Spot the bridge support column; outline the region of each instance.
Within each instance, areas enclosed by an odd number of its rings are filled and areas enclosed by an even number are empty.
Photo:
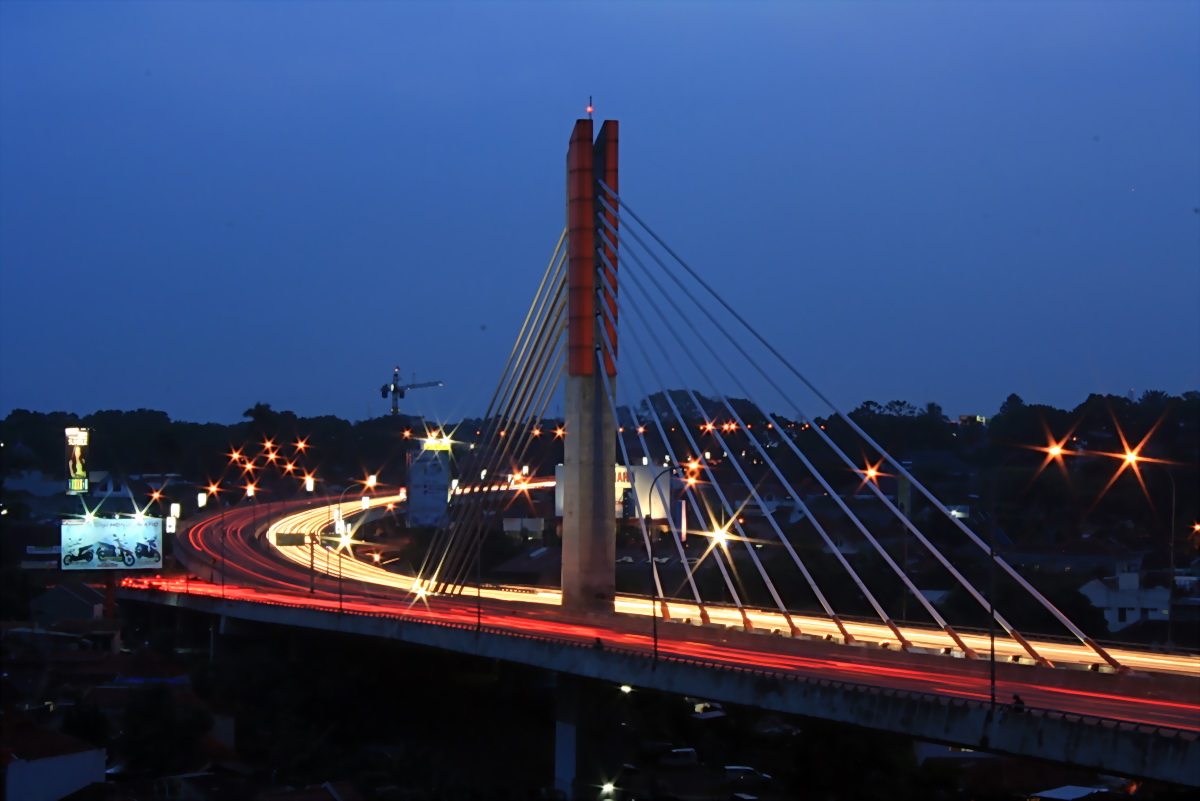
[[[615,481],[616,431],[606,386],[616,387],[616,354],[605,343],[616,347],[616,332],[603,310],[609,308],[615,322],[616,298],[596,276],[603,270],[614,293],[616,288],[616,249],[603,246],[597,232],[597,174],[613,189],[617,188],[617,123],[606,121],[595,144],[592,140],[592,120],[577,120],[568,150],[568,366],[565,390],[566,435],[563,476],[562,606],[579,611],[612,613],[615,593]],[[603,368],[597,365],[598,353],[603,353]]]
[[[577,768],[577,734],[579,702],[579,690],[576,678],[570,674],[554,673],[555,691],[554,699],[555,711],[554,784],[555,791],[567,799],[574,799]]]

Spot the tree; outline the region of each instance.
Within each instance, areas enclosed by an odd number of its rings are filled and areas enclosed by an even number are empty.
[[[259,402],[244,412],[243,417],[248,418],[251,422],[252,431],[267,439],[273,439],[278,432],[280,415],[271,408],[270,404]]]
[[[999,414],[1003,415],[1015,412],[1025,405],[1023,400],[1014,393],[1009,395],[1005,401],[1000,405]]]

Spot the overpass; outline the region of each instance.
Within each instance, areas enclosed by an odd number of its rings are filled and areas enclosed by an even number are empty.
[[[994,663],[946,655],[937,648],[888,649],[861,637],[851,644],[763,628],[741,630],[735,624],[705,623],[680,617],[667,621],[648,615],[563,610],[542,588],[487,586],[469,594],[415,597],[386,579],[412,581],[361,561],[329,544],[320,546],[319,578],[311,593],[304,546],[273,546],[272,532],[303,527],[300,520],[331,515],[327,507],[306,508],[302,504],[267,522],[245,507],[195,522],[177,544],[177,554],[197,579],[127,579],[119,591],[122,598],[219,616],[223,632],[254,624],[297,627],[375,637],[544,668],[566,677],[583,677],[853,724],[960,747],[1067,763],[1115,774],[1200,787],[1200,680],[1196,657],[1144,654],[1143,671],[1094,671],[1085,661],[1052,669],[1002,656]],[[1006,700],[1019,693],[1027,705],[1016,711]],[[225,538],[227,563],[214,558]],[[367,580],[372,570],[387,574],[380,583]],[[1121,659],[1137,660],[1137,652],[1117,651]],[[1068,644],[1036,641],[1048,650]],[[920,631],[905,632],[920,642]]]

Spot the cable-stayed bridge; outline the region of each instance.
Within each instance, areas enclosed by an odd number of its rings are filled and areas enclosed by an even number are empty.
[[[1137,776],[1200,786],[1200,658],[1104,647],[1075,624],[994,551],[989,536],[975,531],[813,384],[776,346],[655,233],[619,193],[617,123],[578,120],[568,146],[567,218],[472,448],[458,464],[458,483],[431,546],[412,576],[353,559],[352,520],[402,500],[383,496],[315,508],[293,505],[269,521],[238,509],[193,525],[178,545],[190,571],[208,582],[130,582],[128,593],[238,618],[355,631],[540,665],[567,675],[589,676],[904,732],[926,739],[1050,759]],[[509,506],[549,478],[524,476],[522,468],[551,435],[563,438],[564,462],[554,482],[562,503],[561,583],[553,588],[483,584],[480,551]],[[986,619],[986,630],[957,623],[917,585],[912,565],[937,574]],[[1020,632],[1004,612],[1016,595],[1037,605],[1062,629],[1050,638]],[[615,568],[618,536],[636,543],[645,574],[637,591],[618,590]],[[548,415],[561,403],[562,420]]]

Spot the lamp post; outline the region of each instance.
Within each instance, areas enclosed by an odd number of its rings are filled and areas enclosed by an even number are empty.
[[[994,518],[990,521],[989,530],[989,593],[988,597],[989,607],[989,663],[990,685],[990,699],[993,710],[996,704],[996,666],[995,643],[995,606],[994,602],[996,590],[995,571],[995,522]]]
[[[335,534],[339,535],[339,546],[343,542],[348,545],[349,539],[349,526],[345,523],[341,509],[346,493],[354,486],[353,483],[343,489],[339,496],[338,502],[336,506],[336,517],[333,521]],[[339,571],[338,575],[339,597],[339,611],[341,611],[342,603],[342,575],[341,558],[339,554]],[[364,489],[373,488],[377,485],[377,476],[372,474],[363,482]],[[365,493],[362,497],[362,510],[368,510],[370,503],[370,496]],[[326,572],[328,572],[329,555],[327,549],[326,558]],[[316,577],[310,573],[310,588]],[[331,517],[335,507],[330,506],[330,513]],[[310,568],[312,560],[310,551]],[[347,533],[343,540],[343,532]]]
[[[225,505],[219,496],[220,488],[218,483],[213,483],[208,488],[208,492],[214,496],[220,505],[220,526],[221,536],[221,575],[222,597],[224,597],[224,574],[225,570],[224,561],[224,551],[225,529],[224,517]],[[210,571],[210,581],[212,577]]]
[[[660,599],[658,591],[658,583],[655,581],[652,605],[652,627],[653,655],[652,670],[656,670],[658,655],[658,638],[657,623]],[[672,465],[658,474],[651,483],[649,495],[650,499],[650,518],[652,519],[653,506],[656,495],[656,485],[663,476],[673,476],[676,471],[676,466]],[[667,491],[668,499],[666,503],[660,504],[663,508],[665,516],[669,516],[671,510],[670,497],[670,490]],[[650,558],[653,571],[655,568],[653,549],[651,540],[650,547]]]
[[[315,545],[316,537],[309,535],[308,537],[310,549],[310,594],[315,594]],[[311,498],[315,488],[315,482],[314,477],[310,474],[305,474],[304,485],[305,490],[309,495],[311,507]]]
[[[220,512],[222,524],[223,520],[224,505],[220,502],[219,493],[220,489],[218,483],[213,483],[206,487],[204,492],[199,493],[197,498],[198,506],[202,508],[207,506],[208,498],[211,494],[221,506]],[[189,579],[191,570],[185,570],[185,590],[190,592]],[[201,497],[204,499],[202,502]]]
[[[1174,648],[1173,635],[1173,602],[1175,591],[1176,558],[1175,551],[1176,482],[1170,467],[1170,463],[1141,457],[1137,450],[1131,450],[1127,449],[1122,456],[1127,466],[1133,467],[1136,471],[1139,465],[1160,464],[1171,485],[1171,496],[1170,515],[1168,520],[1169,576],[1167,603],[1167,636],[1166,649],[1171,652]]]
[[[481,592],[482,588],[481,569],[481,556],[482,544],[475,549],[475,568],[477,593],[476,612],[476,633],[477,637],[481,635],[482,623],[482,607]]]
[[[1168,467],[1163,468],[1171,483],[1171,513],[1168,521],[1169,531],[1169,572],[1167,619],[1167,651],[1174,651],[1173,630],[1174,607],[1173,603],[1176,581],[1176,545],[1175,541],[1176,525],[1175,515],[1176,511],[1176,484],[1172,472]]]
[[[339,615],[343,610],[343,557],[340,553],[340,547],[343,543],[348,543],[350,536],[350,528],[347,526],[342,540],[339,540],[339,551],[337,563],[338,565],[338,591]]]

